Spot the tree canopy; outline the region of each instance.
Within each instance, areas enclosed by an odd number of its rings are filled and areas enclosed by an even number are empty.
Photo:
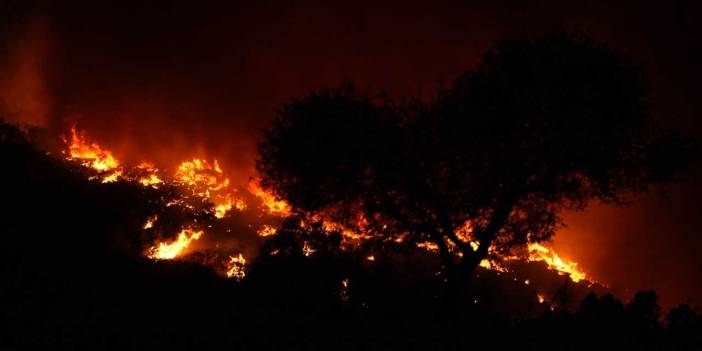
[[[300,212],[322,213],[349,227],[359,227],[381,240],[401,239],[406,242],[431,241],[438,246],[445,264],[462,272],[473,270],[485,256],[524,244],[549,239],[562,223],[559,213],[565,209],[583,209],[591,199],[624,204],[628,195],[647,191],[651,185],[675,180],[698,164],[698,146],[673,128],[662,124],[653,116],[649,94],[641,72],[629,57],[580,33],[551,33],[541,36],[502,41],[484,55],[476,68],[464,72],[430,99],[413,98],[396,101],[385,95],[371,96],[349,83],[337,89],[324,89],[287,102],[278,109],[276,119],[259,146],[258,170],[264,184]]]

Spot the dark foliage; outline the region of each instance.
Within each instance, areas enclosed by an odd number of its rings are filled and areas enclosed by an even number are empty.
[[[361,226],[385,243],[401,235],[407,244],[430,240],[438,245],[446,266],[463,278],[486,257],[491,246],[501,253],[531,241],[548,240],[562,223],[558,213],[565,209],[583,209],[591,199],[624,204],[628,195],[649,190],[649,186],[678,179],[698,163],[699,149],[693,142],[653,118],[645,84],[636,66],[624,55],[581,34],[550,33],[541,37],[503,41],[485,55],[476,69],[465,72],[430,101],[414,99],[397,103],[385,96],[372,98],[348,84],[340,89],[326,89],[285,103],[278,111],[274,126],[267,131],[259,149],[258,169],[264,185],[289,202],[299,211],[321,213],[352,228]],[[466,222],[473,227],[469,237],[459,234]],[[456,262],[450,248],[460,251],[462,258]]]

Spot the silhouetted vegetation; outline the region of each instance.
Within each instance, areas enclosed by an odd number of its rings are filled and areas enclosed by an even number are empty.
[[[537,242],[550,238],[562,223],[559,214],[564,210],[582,210],[590,200],[624,204],[628,195],[647,191],[651,185],[676,180],[697,164],[699,147],[676,131],[658,122],[652,115],[645,82],[636,66],[623,54],[580,34],[551,33],[540,37],[501,41],[494,50],[484,54],[478,67],[464,73],[430,99],[393,100],[385,95],[373,97],[348,84],[339,89],[325,89],[283,104],[259,148],[258,169],[264,185],[289,202],[300,212],[323,213],[332,220],[374,235],[382,245],[400,237],[407,246],[429,240],[438,246],[451,281],[463,282],[494,247],[494,253],[504,253],[529,241]]]
[[[164,193],[125,182],[106,184],[88,180],[84,170],[35,149],[18,129],[4,123],[0,125],[0,155],[4,166],[0,176],[4,203],[0,228],[0,348],[7,350],[24,349],[198,349],[469,349],[481,343],[491,343],[491,347],[529,349],[587,349],[618,346],[639,349],[695,349],[700,343],[702,316],[689,305],[680,305],[662,317],[653,292],[641,292],[627,305],[610,296],[588,296],[575,311],[537,303],[531,295],[523,300],[525,313],[494,313],[499,307],[522,302],[497,291],[514,282],[495,273],[481,272],[481,297],[448,320],[439,311],[443,281],[436,276],[423,258],[407,272],[408,261],[397,263],[380,255],[371,266],[354,252],[338,250],[340,240],[321,235],[315,227],[303,232],[292,223],[285,224],[278,235],[265,244],[244,281],[225,280],[207,268],[187,262],[152,261],[143,257],[142,223],[154,208],[149,202],[160,200]],[[305,241],[315,242],[316,254],[306,257],[303,249]]]

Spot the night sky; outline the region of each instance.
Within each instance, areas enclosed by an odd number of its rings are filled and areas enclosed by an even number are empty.
[[[267,1],[198,4],[191,1],[105,1],[0,2],[4,8],[0,36],[3,41],[0,77],[2,111],[10,120],[28,122],[60,130],[72,120],[125,159],[149,159],[165,165],[191,157],[217,157],[241,182],[251,176],[260,129],[272,119],[274,107],[291,97],[350,80],[371,91],[387,90],[392,96],[429,95],[443,82],[448,82],[464,69],[471,68],[496,40],[553,29],[579,29],[632,55],[649,79],[657,117],[676,124],[698,136],[702,136],[702,70],[698,64],[702,58],[702,5],[697,1],[660,1],[656,4],[637,1],[500,1],[431,1],[416,5],[403,1],[389,2],[361,1],[332,5],[322,1],[271,2]],[[636,199],[630,208],[620,209],[593,204],[586,212],[566,215],[567,228],[555,238],[555,247],[564,256],[578,262],[585,271],[606,284],[634,290],[653,288],[660,293],[664,306],[688,299],[702,302],[702,219],[698,199],[702,196],[701,175],[694,176],[689,181]]]

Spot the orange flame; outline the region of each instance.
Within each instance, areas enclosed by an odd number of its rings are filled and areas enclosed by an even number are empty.
[[[226,213],[232,209],[232,204],[231,202],[228,202],[218,205],[215,206],[215,214],[214,212],[215,217],[220,219],[225,217]]]
[[[248,187],[248,191],[257,197],[262,201],[263,205],[267,211],[271,214],[276,215],[283,217],[289,216],[291,214],[291,210],[290,206],[286,201],[282,200],[278,200],[274,195],[260,187],[259,183],[255,181],[251,181]]]
[[[233,278],[237,280],[243,279],[246,275],[245,268],[246,260],[243,255],[239,252],[238,256],[230,256],[230,260],[227,264],[226,276],[229,278]]]
[[[160,260],[169,260],[175,258],[185,251],[192,242],[199,239],[205,233],[201,230],[197,231],[189,228],[185,228],[179,233],[175,241],[168,243],[161,242],[149,249],[147,256],[150,258]]]
[[[554,250],[541,245],[537,243],[529,243],[528,248],[529,254],[528,261],[542,261],[546,263],[550,269],[556,270],[561,274],[567,274],[576,283],[586,278],[586,274],[577,268],[577,263],[575,262],[563,260]]]
[[[308,257],[312,255],[317,251],[316,249],[312,247],[309,242],[305,241],[303,244],[302,252],[304,256]]]
[[[144,225],[143,224],[143,229],[148,229],[153,228],[153,227],[155,223],[158,219],[158,216],[155,215],[155,216],[147,218],[147,219]]]
[[[84,135],[78,132],[74,125],[71,129],[71,135],[70,142],[64,138],[64,140],[68,145],[69,157],[72,159],[82,161],[82,164],[86,166],[94,169],[100,172],[106,172],[118,168],[120,164],[110,151],[102,149],[97,143],[90,143]]]
[[[107,175],[102,179],[102,183],[111,183],[115,182],[120,179],[120,178],[122,175],[122,171],[120,170],[118,170]]]
[[[206,199],[214,204],[214,217],[221,219],[232,209],[243,210],[248,206],[243,200],[235,197],[229,187],[230,182],[215,158],[211,164],[206,160],[195,158],[180,164],[173,175],[172,182],[188,189],[196,196]],[[83,165],[99,172],[103,183],[115,182],[120,179],[137,182],[146,187],[156,187],[167,182],[158,175],[159,169],[149,162],[142,162],[135,167],[138,171],[136,176],[125,173],[119,161],[113,156],[112,152],[103,148],[95,142],[90,142],[85,135],[77,130],[74,125],[71,129],[70,140],[63,138],[68,147],[68,159],[78,161]],[[577,268],[577,263],[564,260],[552,249],[536,243],[528,243],[528,261],[542,261],[560,274],[567,274],[575,283],[587,278],[586,274]],[[187,228],[180,231],[175,241],[168,243],[158,243],[148,250],[147,256],[153,259],[172,259],[182,254],[194,240],[198,240],[204,232]],[[249,192],[261,200],[263,210],[275,216],[286,217],[292,215],[291,206],[286,201],[277,199],[272,193],[262,188],[257,180],[251,180],[246,188]],[[373,237],[362,229],[358,231],[354,231],[332,222],[325,220],[318,214],[308,218],[313,221],[321,221],[325,231],[339,231],[345,240],[359,241]],[[243,270],[245,260],[241,254],[227,262],[227,276],[242,279],[245,274]],[[478,243],[471,240],[473,230],[471,223],[467,222],[455,232],[459,238],[469,243],[473,249],[477,249]],[[480,266],[487,269],[503,272],[508,270],[495,259],[485,259],[480,262]],[[276,235],[276,229],[265,223],[257,232],[260,237]],[[438,252],[438,246],[432,242],[421,242],[416,246],[431,252]],[[305,241],[302,253],[306,256],[312,256],[316,250]],[[142,228],[146,229],[152,228],[157,218],[147,220]],[[185,203],[184,199],[173,199],[166,206]],[[358,219],[358,228],[364,228],[366,220],[361,215]],[[517,259],[516,255],[499,258],[505,260]],[[375,258],[371,255],[366,258],[372,262]],[[399,236],[396,241],[401,242],[404,236]],[[539,294],[541,302],[543,296]],[[525,284],[530,284],[526,279]]]
[[[186,161],[181,163],[175,173],[175,179],[180,183],[190,187],[194,193],[203,197],[209,197],[211,191],[218,191],[226,188],[229,184],[229,179],[223,176],[223,173],[216,159],[213,162],[212,166],[205,160],[195,158],[190,161]]]
[[[177,183],[185,186],[191,190],[194,195],[207,199],[214,204],[214,213],[215,217],[220,219],[225,217],[228,212],[234,208],[241,210],[245,209],[246,205],[244,201],[240,199],[233,199],[229,189],[230,181],[225,175],[216,159],[211,164],[205,160],[195,158],[190,161],[186,161],[181,163],[176,171],[174,176]]]
[[[257,234],[261,237],[267,237],[275,235],[277,233],[277,229],[273,226],[264,224],[257,232]]]
[[[142,171],[148,173],[138,178],[138,182],[146,187],[150,186],[156,188],[164,182],[157,174],[158,170],[154,164],[147,162],[143,161],[135,167]]]

